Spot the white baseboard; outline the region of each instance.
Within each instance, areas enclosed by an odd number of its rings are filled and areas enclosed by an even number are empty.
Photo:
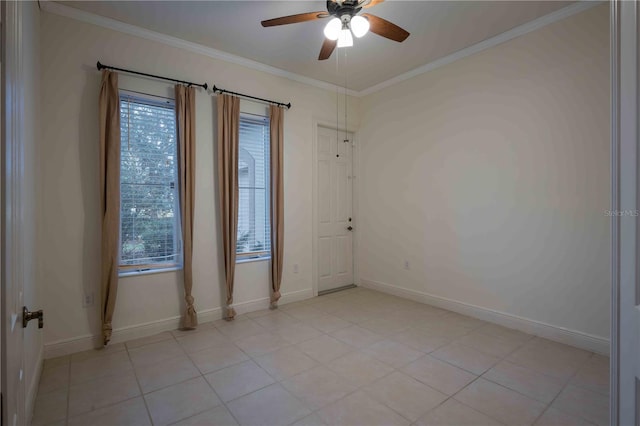
[[[364,287],[438,307],[500,325],[559,342],[604,355],[609,355],[610,341],[606,338],[585,333],[506,313],[422,292],[403,288],[393,285],[362,278],[360,285]]]
[[[260,310],[266,309],[270,307],[270,298],[260,298],[255,300],[238,303],[234,303],[234,308],[237,314],[243,314]],[[279,305],[283,305],[308,299],[313,297],[313,292],[311,288],[308,289],[295,291],[282,294],[278,302]]]
[[[37,396],[38,387],[40,382],[43,367],[44,355],[44,349],[41,344],[39,351],[36,361],[36,365],[35,366],[36,370],[33,375],[26,394],[25,413],[27,419],[27,426],[31,424],[35,406],[35,400]]]
[[[180,315],[145,323],[113,329],[111,343],[119,343],[156,334],[165,331],[177,330],[180,326],[181,320]],[[85,335],[73,338],[56,341],[44,345],[44,358],[48,359],[101,347],[102,343],[101,336]],[[237,314],[241,314],[269,308],[270,304],[270,299],[267,297],[233,304]],[[285,293],[281,297],[279,304],[285,304],[303,300],[313,297],[312,289],[308,289]],[[198,311],[198,323],[205,323],[222,318],[223,313],[221,307]]]

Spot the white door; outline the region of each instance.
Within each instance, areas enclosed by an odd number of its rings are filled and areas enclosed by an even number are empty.
[[[353,233],[356,227],[353,220],[352,207],[353,180],[352,173],[352,148],[353,138],[352,134],[342,132],[318,126],[317,143],[317,202],[316,206],[317,216],[317,273],[318,291],[325,291],[348,285],[353,284]]]
[[[640,272],[638,268],[640,257],[640,230],[638,212],[640,208],[639,161],[639,135],[638,124],[640,120],[639,100],[640,80],[638,64],[640,57],[639,26],[640,6],[637,2],[619,1],[611,4],[614,47],[612,56],[614,61],[612,102],[614,110],[613,130],[613,209],[618,210],[620,215],[613,218],[613,299],[613,318],[611,356],[612,363],[611,400],[612,425],[640,425]]]
[[[24,122],[22,115],[22,105],[21,64],[20,51],[22,2],[2,2],[2,107],[2,163],[1,167],[2,197],[1,207],[2,227],[2,269],[1,273],[2,295],[2,362],[3,424],[13,426],[26,424],[25,407],[25,376],[24,372],[22,310],[23,304],[23,257],[19,255],[21,248],[22,205],[21,192],[24,170],[22,138]]]

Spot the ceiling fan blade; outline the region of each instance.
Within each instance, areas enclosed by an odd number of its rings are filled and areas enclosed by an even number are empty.
[[[327,12],[319,11],[286,16],[262,21],[261,23],[263,27],[267,27],[290,24],[311,21],[319,19],[328,17],[329,15]]]
[[[369,20],[370,26],[370,31],[376,34],[381,36],[395,41],[400,42],[404,41],[410,34],[410,33],[398,26],[384,19],[371,14],[364,13],[360,15],[365,17]]]
[[[329,58],[336,47],[337,45],[337,40],[330,40],[325,38],[319,55],[318,60],[325,60]]]
[[[385,1],[383,0],[371,0],[366,3],[366,4],[361,7],[365,8],[369,8],[381,3]]]

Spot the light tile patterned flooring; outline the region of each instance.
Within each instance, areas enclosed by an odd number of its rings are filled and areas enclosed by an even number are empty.
[[[195,331],[176,331],[46,361],[35,406],[33,425],[89,426],[94,425],[293,425],[503,425],[604,425],[608,423],[608,358],[592,353],[412,301],[358,288],[286,305],[275,311],[264,310],[240,316],[233,322],[218,321],[203,324]]]

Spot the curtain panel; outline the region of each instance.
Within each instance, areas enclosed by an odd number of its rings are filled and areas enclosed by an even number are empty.
[[[234,277],[235,273],[238,218],[238,203],[239,197],[238,174],[239,130],[240,112],[240,98],[225,94],[217,94],[217,126],[218,164],[218,178],[220,202],[220,212],[227,294],[226,309],[226,320],[233,320],[236,314],[233,305]]]
[[[277,308],[277,303],[281,296],[280,289],[282,279],[284,240],[284,220],[283,159],[284,117],[284,109],[278,106],[271,105],[269,117],[270,121],[270,157],[271,179],[270,183],[271,195],[270,216],[271,222],[271,308]]]
[[[112,320],[115,308],[118,284],[120,220],[120,117],[118,81],[118,74],[107,70],[103,70],[99,100],[99,132],[100,154],[100,193],[102,229],[101,238],[101,314],[103,345],[107,345],[111,338],[112,332]]]
[[[178,147],[178,166],[182,230],[184,286],[186,309],[182,324],[184,329],[194,329],[198,326],[197,314],[194,307],[194,299],[192,295],[193,279],[192,257],[193,253],[193,230],[195,199],[195,152],[196,148],[195,117],[195,88],[182,85],[175,85],[175,101]]]

